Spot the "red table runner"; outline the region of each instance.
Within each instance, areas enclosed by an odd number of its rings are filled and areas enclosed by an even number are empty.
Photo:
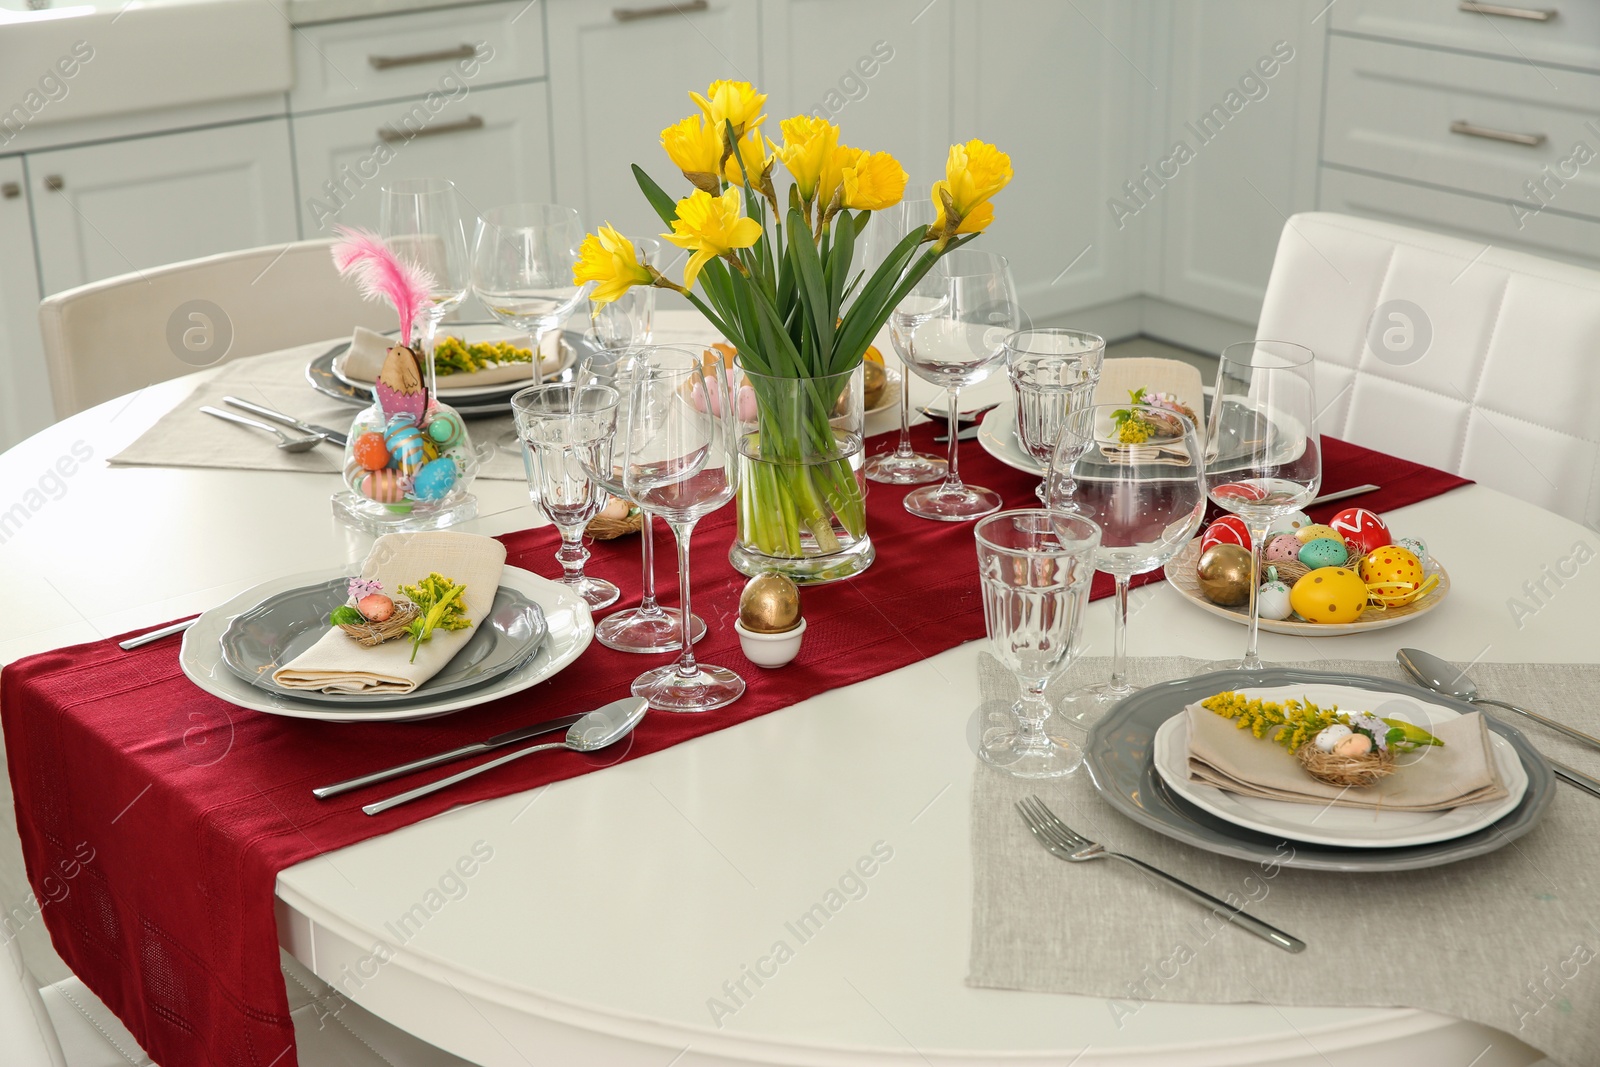
[[[610,761],[573,754],[519,762],[373,818],[359,806],[415,782],[388,783],[319,803],[309,789],[559,714],[585,710],[625,695],[634,676],[663,659],[617,653],[594,643],[574,665],[539,687],[447,717],[414,723],[330,724],[263,715],[235,708],[196,689],[178,668],[176,638],[124,653],[114,638],[27,657],[0,672],[0,710],[25,861],[55,946],[72,970],[121,1018],[156,1062],[172,1067],[294,1067],[293,1031],[278,963],[273,901],[275,876],[283,868],[464,804],[587,773]],[[694,605],[710,630],[696,650],[702,660],[735,668],[749,682],[746,696],[729,708],[690,717],[651,712],[638,727],[627,758],[645,755],[922,659],[985,634],[971,525],[936,523],[910,517],[901,506],[904,489],[872,485],[866,502],[879,558],[855,580],[803,592],[807,634],[799,659],[784,669],[767,672],[744,661],[732,625],[743,580],[726,562],[735,514],[730,506],[701,522],[694,539]],[[1325,438],[1326,492],[1372,480],[1385,487],[1360,502],[1378,511],[1404,506],[1466,483],[1464,479]],[[1007,468],[975,446],[963,449],[963,477],[999,491],[1010,507],[1034,506],[1035,477]],[[623,586],[622,608],[638,602],[638,542],[597,543],[590,570]],[[548,527],[506,535],[508,563],[555,577],[555,533]],[[931,425],[916,430],[918,448],[933,450]],[[662,566],[662,592],[673,602],[670,566]],[[869,442],[874,452],[891,446],[887,435]],[[1110,582],[1097,579],[1095,595],[1109,594]]]

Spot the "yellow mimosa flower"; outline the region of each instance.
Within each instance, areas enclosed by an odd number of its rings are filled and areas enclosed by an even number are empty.
[[[653,276],[649,268],[640,263],[633,243],[608,224],[600,226],[599,233],[586,235],[579,249],[579,260],[573,267],[573,283],[580,285],[591,281],[597,283],[589,295],[596,306],[618,299],[632,286],[652,283]]]
[[[759,187],[761,183],[761,177],[771,160],[765,149],[759,129],[754,129],[739,140],[737,155],[730,154],[724,166],[724,176],[733,185],[744,186],[746,174]]]
[[[955,233],[980,233],[992,220],[992,206],[987,202],[1010,182],[1013,175],[1010,157],[990,144],[974,139],[963,145],[952,145],[947,159],[946,178],[934,184],[931,197],[939,215],[932,229],[941,233],[946,226],[943,194],[948,192],[959,222]]]
[[[721,138],[726,123],[731,123],[736,137],[743,137],[747,132],[756,128],[765,118],[762,109],[767,98],[766,94],[757,92],[749,82],[724,80],[716,80],[711,83],[705,96],[690,91],[690,96],[700,107],[708,124]]]
[[[909,177],[901,165],[887,152],[864,153],[843,171],[843,207],[853,210],[882,210],[900,202]]]
[[[678,203],[677,217],[672,224],[673,233],[661,235],[668,241],[693,253],[685,267],[684,288],[691,288],[702,267],[713,258],[736,249],[753,246],[764,234],[758,221],[740,215],[740,191],[734,187],[719,196],[713,196],[700,189]]]
[[[784,140],[783,146],[771,145],[793,179],[802,199],[808,202],[816,197],[820,180],[837,147],[839,131],[837,125],[809,115],[800,115],[780,122]]]
[[[717,175],[722,157],[722,143],[717,131],[697,115],[692,115],[661,131],[660,142],[673,164],[687,175],[698,174]]]

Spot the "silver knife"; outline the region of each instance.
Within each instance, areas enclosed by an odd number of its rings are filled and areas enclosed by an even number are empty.
[[[1313,499],[1306,507],[1310,507],[1349,498],[1378,490],[1380,486],[1370,483],[1326,494]]]
[[[295,429],[304,434],[321,436],[325,440],[340,447],[347,446],[347,437],[344,433],[324,427],[306,423],[288,415],[234,396],[225,396],[222,401],[230,406],[253,413],[258,416]]]
[[[975,425],[969,425],[958,430],[957,437],[958,441],[976,440],[979,436],[982,427]],[[948,444],[949,438],[947,433],[941,433],[934,438],[935,443]]]
[[[565,730],[582,718],[580,713],[555,718],[530,726],[496,735],[485,740],[394,767],[312,790],[314,797],[325,799],[373,784],[409,774],[424,769],[510,745],[554,731]]]

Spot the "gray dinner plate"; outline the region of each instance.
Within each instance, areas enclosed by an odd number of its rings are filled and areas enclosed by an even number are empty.
[[[538,649],[549,631],[541,607],[505,585],[498,588],[487,618],[479,620],[470,639],[438,674],[408,694],[372,695],[329,693],[281,687],[272,680],[273,671],[302,653],[329,631],[329,612],[347,602],[348,578],[340,578],[270,596],[232,620],[219,640],[224,663],[236,676],[266,691],[288,699],[326,705],[390,706],[426,701],[483,684],[516,668]]]
[[[1244,688],[1314,683],[1346,684],[1381,692],[1417,696],[1423,690],[1390,680],[1289,668],[1272,668],[1256,672],[1222,671],[1145,687],[1117,704],[1090,730],[1085,757],[1097,790],[1115,809],[1152,830],[1204,850],[1241,859],[1307,869],[1350,872],[1386,872],[1443,865],[1496,850],[1533,829],[1552,799],[1557,782],[1549,765],[1516,729],[1486,716],[1486,726],[1512,744],[1527,771],[1529,782],[1521,803],[1494,824],[1456,839],[1411,847],[1366,849],[1314,845],[1244,829],[1217,817],[1176,796],[1162,780],[1153,763],[1153,738],[1160,725],[1190,704],[1216,693]],[[1429,692],[1427,700],[1466,714],[1476,710],[1471,704]]]

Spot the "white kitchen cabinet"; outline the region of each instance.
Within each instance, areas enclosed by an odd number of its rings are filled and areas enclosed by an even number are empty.
[[[444,175],[456,183],[469,211],[480,213],[505,203],[552,200],[546,84],[539,82],[475,90],[429,114],[425,101],[409,101],[293,117],[302,231],[307,239],[331,235],[334,224],[375,228],[380,221],[379,192],[384,184],[401,179]]]
[[[766,0],[762,5],[762,63],[768,95],[769,138],[781,141],[778,121],[796,114],[814,114],[839,124],[844,144],[894,154],[911,176],[909,195],[922,195],[942,170],[952,134],[952,6],[919,0],[883,0],[867,5],[855,0]]]
[[[556,200],[577,210],[590,229],[607,220],[628,233],[659,233],[662,224],[639,190],[629,165],[639,163],[669,194],[686,195],[690,188],[659,147],[660,130],[697,111],[688,91],[704,92],[710,81],[722,77],[764,85],[758,34],[758,4],[753,0],[706,0],[705,4],[660,0],[620,0],[603,4],[566,0],[547,0],[547,22]]]
[[[1288,216],[1314,207],[1318,90],[1321,84],[1324,29],[1314,9],[1300,3],[1268,3],[1261,0],[1212,0],[1205,4],[1177,2],[1161,6],[1170,20],[1171,61],[1163,80],[1163,114],[1132,190],[1116,192],[1128,230],[1160,220],[1162,231],[1159,265],[1147,273],[1162,300],[1249,324],[1257,320],[1279,237]]]
[[[22,157],[0,158],[0,450],[50,424],[49,389],[37,322],[38,286],[29,214],[28,190]]]
[[[1139,250],[1135,235],[1120,231],[1105,207],[1106,196],[1132,174],[1145,94],[1143,77],[1127,58],[1140,32],[1133,18],[1136,6],[1108,1],[1060,4],[1043,0],[962,0],[954,5],[951,80],[954,99],[952,141],[977,138],[994,143],[1011,156],[1016,178],[995,199],[995,221],[977,245],[1009,256],[1023,307],[1036,320],[1118,300],[1134,294]]]
[[[287,120],[272,120],[35,153],[28,157],[39,261],[45,295],[94,280],[223,251],[296,240],[297,236]]]

